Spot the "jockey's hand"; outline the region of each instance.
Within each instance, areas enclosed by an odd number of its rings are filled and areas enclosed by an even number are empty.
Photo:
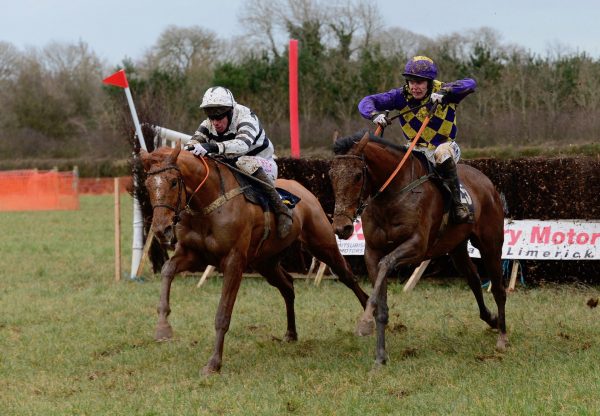
[[[218,153],[219,149],[216,143],[189,143],[185,146],[185,150],[188,150],[196,156],[203,156],[209,153]]]
[[[431,99],[432,103],[434,103],[445,104],[446,102],[445,97],[448,92],[444,90],[441,90],[437,92],[433,92],[431,95]]]
[[[379,114],[373,116],[372,121],[373,123],[378,125],[384,128],[390,124],[391,124],[390,120],[387,118],[385,114]]]

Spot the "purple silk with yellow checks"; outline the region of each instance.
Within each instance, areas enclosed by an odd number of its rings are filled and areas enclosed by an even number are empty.
[[[443,83],[438,80],[433,80],[432,92],[443,90],[447,91],[444,105],[439,105],[416,145],[433,149],[442,143],[455,140],[457,132],[456,115],[457,104],[468,95],[475,91],[476,83],[473,79],[467,78],[448,83]],[[407,113],[398,118],[404,134],[407,140],[411,140],[415,137],[431,107],[431,103],[426,106],[414,111],[409,110],[429,101],[429,94],[422,100],[417,100],[409,93],[408,86],[403,87],[395,89],[382,93],[367,96],[361,100],[358,106],[359,111],[364,118],[371,119],[373,114],[388,110],[397,110]]]

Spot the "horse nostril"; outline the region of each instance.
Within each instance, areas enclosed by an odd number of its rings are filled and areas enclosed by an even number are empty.
[[[348,238],[352,235],[354,228],[352,224],[348,224],[343,227],[343,231],[342,231],[344,238]]]
[[[174,238],[174,234],[173,227],[171,224],[164,229],[163,234],[166,240],[167,241],[171,242]]]

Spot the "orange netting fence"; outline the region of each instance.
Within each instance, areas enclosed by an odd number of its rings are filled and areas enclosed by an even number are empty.
[[[74,210],[79,209],[79,201],[77,185],[78,178],[76,174],[72,172],[42,171],[31,170],[20,170],[16,171],[0,171],[0,211],[60,210]]]

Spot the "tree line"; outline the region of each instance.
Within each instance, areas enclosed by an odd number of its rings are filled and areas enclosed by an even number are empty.
[[[198,107],[203,93],[209,86],[220,85],[231,88],[237,101],[254,109],[280,154],[289,147],[288,80],[287,39],[299,40],[299,101],[302,149],[329,147],[334,129],[346,135],[371,125],[358,115],[357,104],[363,96],[401,86],[404,82],[402,72],[406,60],[416,54],[429,56],[438,64],[442,82],[471,76],[478,82],[477,92],[462,102],[459,114],[459,143],[466,147],[477,147],[591,143],[597,141],[600,127],[600,61],[583,52],[565,50],[557,46],[543,57],[518,45],[503,43],[499,34],[488,27],[430,38],[396,27],[384,27],[379,10],[363,0],[330,2],[311,0],[248,0],[237,20],[247,30],[243,37],[224,39],[201,27],[168,26],[142,57],[135,60],[127,58],[115,67],[101,61],[83,40],[72,44],[52,43],[40,49],[20,50],[8,42],[0,42],[0,159],[24,158],[128,157],[133,129],[123,91],[100,84],[103,78],[121,67],[126,70],[141,121],[192,134],[203,117]],[[399,126],[388,127],[387,137],[401,137]]]

